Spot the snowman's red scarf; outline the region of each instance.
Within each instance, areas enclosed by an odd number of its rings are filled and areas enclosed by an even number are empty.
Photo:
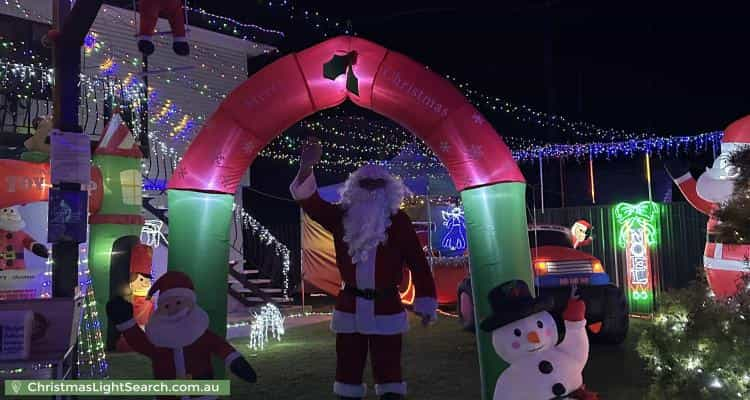
[[[599,396],[596,392],[592,392],[586,389],[585,385],[582,385],[581,387],[567,395],[563,397],[557,397],[551,400],[564,399],[590,400],[599,400]]]

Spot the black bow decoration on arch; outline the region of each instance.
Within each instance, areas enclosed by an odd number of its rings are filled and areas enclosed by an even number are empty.
[[[346,86],[348,90],[356,95],[359,95],[358,83],[358,79],[354,74],[352,67],[356,61],[357,54],[356,51],[352,51],[344,55],[334,55],[331,60],[323,65],[323,74],[325,78],[333,80],[346,73]]]

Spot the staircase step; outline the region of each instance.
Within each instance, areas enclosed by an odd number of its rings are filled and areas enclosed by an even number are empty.
[[[273,281],[270,279],[249,279],[248,281],[253,284],[257,285],[268,284],[269,284]]]
[[[242,287],[238,287],[240,288],[234,288],[232,289],[238,293],[255,293],[250,289]]]
[[[265,293],[282,293],[282,289],[280,288],[261,288],[260,290]]]
[[[271,300],[276,303],[285,303],[293,301],[293,299],[291,298],[275,297],[271,297]]]
[[[235,271],[241,273],[239,274],[249,275],[258,274],[260,271],[256,269],[251,269],[249,270],[239,270]]]
[[[260,303],[264,303],[265,302],[262,298],[258,297],[246,297],[245,300],[252,302]]]

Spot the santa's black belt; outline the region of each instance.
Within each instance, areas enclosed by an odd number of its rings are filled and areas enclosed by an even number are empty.
[[[355,296],[364,298],[368,300],[373,300],[379,298],[391,296],[398,295],[398,289],[394,287],[383,289],[360,289],[356,287],[345,284],[343,284],[342,292],[351,294]]]

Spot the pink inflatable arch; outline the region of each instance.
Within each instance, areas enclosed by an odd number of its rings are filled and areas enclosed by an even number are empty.
[[[206,123],[186,152],[169,183],[169,188],[233,194],[245,171],[265,145],[286,129],[315,112],[336,106],[348,99],[362,107],[375,111],[397,122],[426,142],[447,168],[458,190],[504,182],[525,182],[522,175],[501,137],[483,117],[450,82],[410,58],[360,38],[344,36],[328,40],[303,51],[285,56],[256,73],[230,94]],[[323,74],[326,63],[334,73]]]

